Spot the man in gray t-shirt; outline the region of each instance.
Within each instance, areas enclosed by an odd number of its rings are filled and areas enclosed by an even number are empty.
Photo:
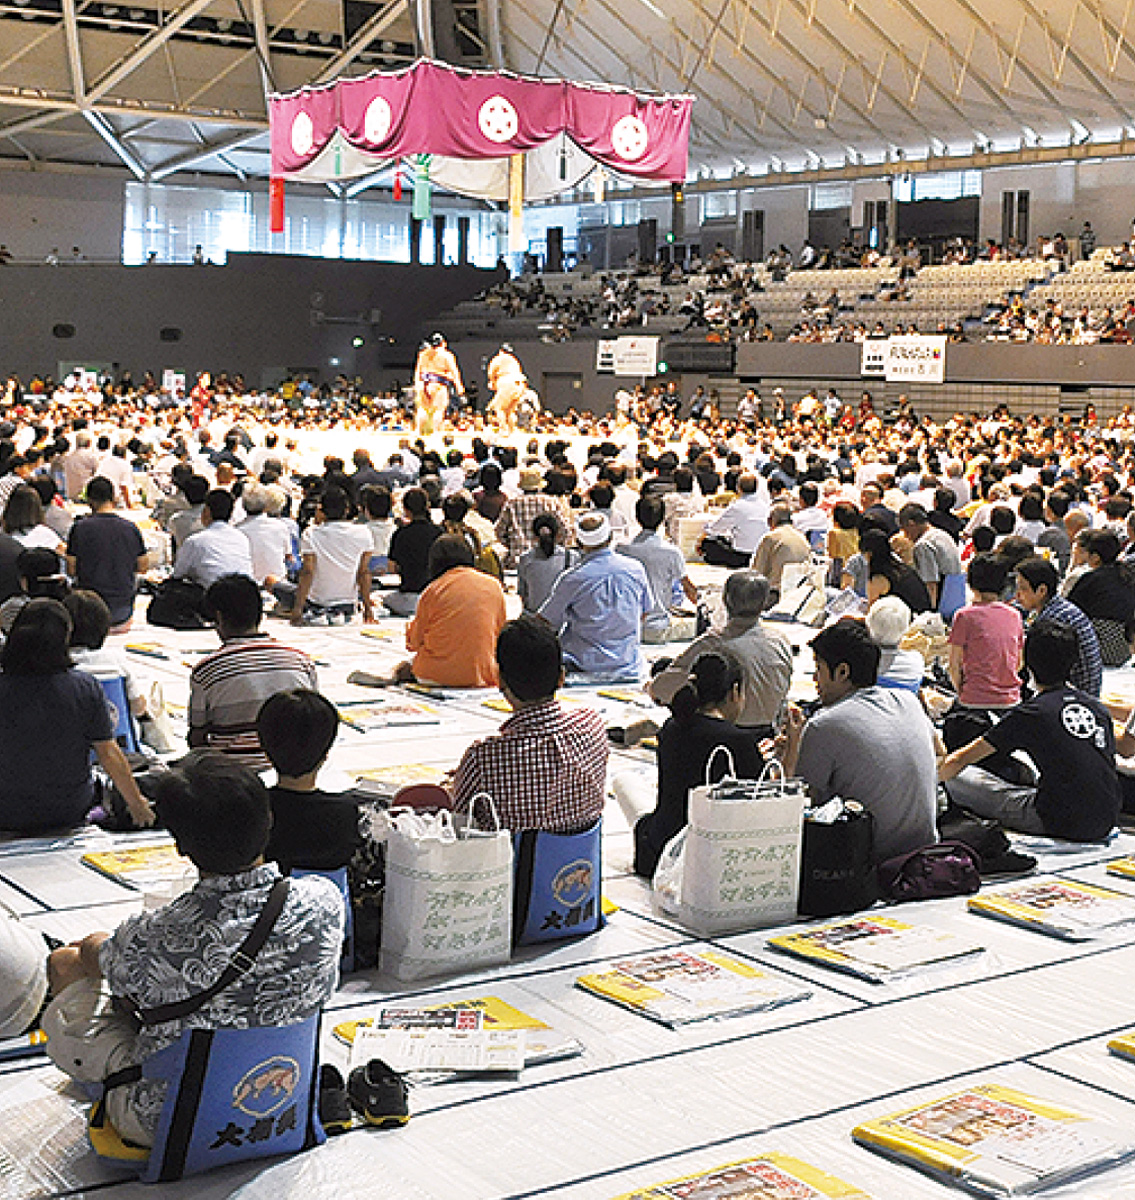
[[[787,772],[807,781],[815,804],[822,804],[835,796],[859,802],[875,816],[875,858],[877,863],[936,841],[937,770],[933,729],[915,694],[875,685],[880,652],[862,622],[844,619],[822,631],[811,643],[815,657],[817,687],[823,708],[806,723],[800,709],[790,708],[788,726],[778,741],[778,754]]]

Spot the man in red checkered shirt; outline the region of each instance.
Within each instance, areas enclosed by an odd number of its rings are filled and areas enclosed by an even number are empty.
[[[495,647],[502,693],[514,711],[495,735],[470,745],[458,766],[453,786],[455,804],[465,803],[482,791],[494,799],[503,826],[513,831],[534,829],[563,833],[581,832],[601,817],[604,806],[608,745],[604,721],[594,710],[580,709],[565,710],[554,697],[564,675],[561,647],[555,630],[541,617],[525,615],[504,625]]]

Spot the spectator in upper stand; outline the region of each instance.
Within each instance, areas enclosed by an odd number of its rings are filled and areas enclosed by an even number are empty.
[[[570,834],[588,828],[603,815],[608,747],[603,720],[588,708],[563,708],[554,697],[564,678],[562,650],[554,630],[543,619],[527,614],[504,625],[497,639],[495,653],[502,693],[514,712],[495,734],[471,745],[465,752],[455,774],[453,788],[455,802],[461,806],[483,791],[494,798],[503,826],[511,830],[539,829]]]
[[[754,474],[745,471],[737,480],[738,496],[715,521],[708,525],[700,542],[700,552],[707,563],[735,568],[748,566],[762,539],[768,530],[770,505],[764,481]]]
[[[305,653],[281,644],[261,631],[262,603],[260,589],[248,575],[229,575],[218,580],[207,590],[206,606],[213,618],[223,646],[197,663],[191,672],[188,740],[190,747],[206,747],[232,755],[257,770],[269,765],[260,745],[256,724],[261,705],[269,697],[283,690],[318,687],[315,667]]]
[[[241,501],[247,517],[235,527],[249,540],[252,564],[252,577],[263,587],[270,591],[279,581],[287,579],[287,565],[293,549],[291,532],[286,524],[278,518],[268,516],[269,493],[267,488],[259,484],[249,484],[242,490]]]
[[[136,524],[114,513],[114,485],[99,475],[88,481],[86,491],[91,514],[76,521],[68,538],[67,551],[68,571],[80,587],[99,594],[109,607],[112,626],[116,631],[123,631],[132,620],[136,590],[136,576],[148,570],[149,559],[145,544]]]
[[[631,541],[617,547],[618,552],[640,562],[645,569],[655,603],[655,609],[645,618],[643,635],[646,642],[656,644],[667,641],[670,630],[670,611],[685,601],[695,605],[699,593],[687,574],[685,560],[677,547],[663,539],[658,531],[664,516],[663,499],[657,496],[642,496],[636,507],[636,517],[642,531]]]
[[[1067,679],[1071,686],[1098,698],[1101,689],[1103,665],[1098,637],[1089,619],[1076,605],[1057,594],[1058,578],[1054,565],[1039,557],[1031,557],[1016,563],[1016,599],[1034,621],[1051,620],[1068,627],[1076,634],[1078,652]]]
[[[899,523],[901,531],[910,541],[913,547],[914,565],[919,576],[925,584],[933,609],[939,605],[943,582],[948,576],[961,574],[962,570],[960,556],[957,545],[948,534],[930,524],[926,510],[920,504],[905,504],[899,512]]]
[[[643,565],[611,550],[611,525],[604,515],[594,512],[583,512],[577,524],[577,539],[584,555],[580,565],[560,576],[540,612],[560,633],[567,668],[607,681],[637,680],[641,673],[641,620],[656,606]]]
[[[206,497],[202,512],[202,530],[188,538],[178,551],[173,568],[173,577],[188,579],[206,588],[225,575],[234,574],[252,576],[251,546],[247,537],[230,523],[235,503],[231,492],[214,488]]]
[[[401,616],[413,616],[421,593],[429,583],[429,553],[433,544],[443,531],[431,518],[427,493],[422,488],[409,488],[404,492],[401,503],[408,518],[407,523],[396,529],[391,538],[389,550],[389,569],[400,576],[398,590],[383,595],[382,603],[389,612]]]
[[[788,505],[779,503],[772,506],[768,515],[769,530],[761,539],[752,557],[751,568],[768,579],[773,603],[779,598],[784,570],[789,563],[805,563],[810,561],[812,552],[808,539],[793,525],[792,512]]]

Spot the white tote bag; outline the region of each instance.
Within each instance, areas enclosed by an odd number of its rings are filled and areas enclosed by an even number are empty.
[[[682,856],[681,891],[678,913],[681,922],[703,936],[732,932],[787,923],[796,919],[803,815],[807,792],[804,781],[785,779],[781,764],[770,761],[759,781],[735,779],[728,748],[718,747],[707,764],[707,785],[690,790],[689,819]],[[712,761],[722,750],[729,759],[729,773],[715,785],[708,782]]]
[[[500,827],[496,811],[489,797],[474,797],[469,815],[444,812],[428,816],[410,811],[389,814],[386,841],[386,875],[379,968],[402,982],[459,973],[507,962],[510,958],[513,873],[512,835]],[[471,813],[480,799],[487,801],[492,829],[477,829]]]

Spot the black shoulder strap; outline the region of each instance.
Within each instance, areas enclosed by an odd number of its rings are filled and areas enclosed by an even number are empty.
[[[286,876],[276,881],[261,912],[245,940],[233,954],[227,966],[211,986],[196,994],[179,1001],[145,1010],[128,1003],[128,1011],[143,1025],[153,1025],[183,1018],[195,1012],[249,971],[272,931],[287,899],[290,881]]]

